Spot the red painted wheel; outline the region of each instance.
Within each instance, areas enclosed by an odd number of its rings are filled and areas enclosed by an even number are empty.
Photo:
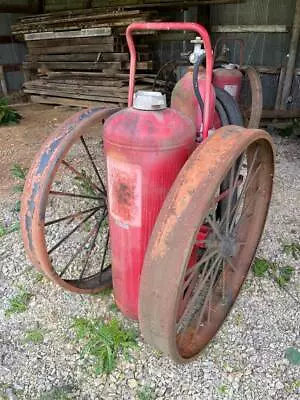
[[[28,174],[22,199],[21,212],[21,227],[26,251],[33,264],[49,278],[56,283],[71,291],[86,293],[96,292],[112,284],[111,271],[109,260],[109,230],[107,220],[108,213],[107,208],[105,182],[105,165],[102,151],[101,128],[102,121],[120,109],[92,109],[79,112],[67,120],[46,140],[36,157]]]
[[[187,362],[194,358],[209,342],[216,334],[234,303],[253,260],[265,223],[272,191],[274,160],[273,149],[270,136],[262,130],[250,130],[235,126],[227,126],[219,129],[196,149],[181,171],[170,191],[159,215],[148,246],[141,278],[139,310],[139,316],[142,333],[146,340],[157,347],[177,362]],[[229,185],[225,192],[220,193],[221,182],[229,175]],[[226,207],[219,213],[219,203],[225,199]],[[194,258],[195,248],[199,250],[198,258],[191,263]]]

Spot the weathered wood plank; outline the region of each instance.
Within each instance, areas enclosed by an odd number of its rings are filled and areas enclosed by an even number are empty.
[[[113,36],[97,36],[93,37],[74,37],[70,38],[50,39],[45,39],[30,41],[27,42],[27,44],[30,49],[34,47],[43,47],[41,48],[50,47],[64,46],[79,45],[93,45],[114,44],[120,41],[120,39]],[[124,40],[121,41],[124,42]]]
[[[105,61],[103,62],[110,61],[129,61],[129,54],[123,53],[112,53],[114,52],[103,53],[100,51],[96,53],[90,53],[58,54],[54,54],[34,55],[30,54],[27,58],[27,61],[34,62],[54,62],[61,61],[72,62],[87,61],[100,62]]]
[[[111,80],[108,78],[103,79],[103,78],[98,80],[94,78],[88,79],[83,79],[80,77],[76,77],[76,79],[50,78],[46,77],[42,78],[48,82],[59,84],[59,83],[72,84],[90,85],[92,82],[95,86],[104,87],[102,86],[108,87],[121,88],[122,86],[126,86],[128,85],[128,81],[116,80]]]
[[[43,47],[29,48],[29,53],[33,55],[56,54],[84,53],[103,52],[114,52],[114,45],[112,44],[99,44],[95,45],[71,45],[63,46],[47,47]]]
[[[91,15],[86,15],[74,16],[70,15],[67,17],[60,17],[58,18],[53,14],[52,18],[48,20],[42,20],[38,18],[34,21],[24,23],[20,23],[12,25],[12,30],[16,32],[24,30],[31,30],[35,28],[47,27],[47,25],[60,25],[79,22],[80,23],[92,21],[92,22],[106,20],[110,21],[126,17],[133,17],[139,15],[143,16],[148,17],[149,13],[144,13],[140,10],[131,10],[127,11],[116,11],[108,13],[94,13]]]
[[[126,100],[121,98],[115,97],[109,97],[93,95],[83,94],[82,95],[75,93],[77,94],[71,93],[64,93],[57,91],[36,89],[24,89],[24,93],[33,94],[37,94],[42,95],[59,97],[66,98],[71,98],[82,99],[98,101],[106,102],[119,103],[126,103]]]
[[[56,70],[72,70],[95,71],[100,71],[104,69],[117,70],[121,70],[121,62],[101,62],[97,63],[89,62],[49,62],[45,63],[37,62],[24,62],[24,67],[28,69],[37,69],[41,68],[55,71]]]
[[[71,106],[87,108],[90,107],[114,107],[117,105],[114,103],[102,102],[79,99],[67,98],[55,97],[45,96],[31,95],[31,100],[33,103],[44,104],[60,105]]]
[[[37,80],[33,81],[27,82],[23,85],[27,89],[40,89],[44,90],[45,89],[58,90],[81,94],[85,93],[90,94],[100,94],[104,96],[116,96],[122,98],[127,98],[128,90],[128,85],[121,88],[110,86],[103,86],[91,85],[91,81],[89,84],[84,84],[76,82],[72,84],[68,83],[63,83],[61,82],[57,83],[50,81]],[[137,84],[135,87],[136,90],[146,90],[152,87],[148,84]]]
[[[70,31],[70,30],[63,32],[65,31],[57,32],[43,32],[31,33],[25,34],[25,40],[28,41],[34,40],[68,38],[88,37],[103,36],[107,36],[111,35],[111,28],[109,27],[96,27],[98,28],[93,28],[83,29],[76,31]]]

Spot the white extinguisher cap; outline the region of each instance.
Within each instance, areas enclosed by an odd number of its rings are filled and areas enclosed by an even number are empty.
[[[140,110],[151,111],[167,109],[166,99],[166,95],[161,93],[162,92],[146,91],[137,91],[134,95],[133,104],[133,108]]]

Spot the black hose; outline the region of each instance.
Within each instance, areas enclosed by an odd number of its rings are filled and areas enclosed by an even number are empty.
[[[234,125],[243,126],[243,120],[242,115],[239,109],[238,105],[233,97],[229,93],[222,89],[215,87],[216,99],[216,103],[215,108],[219,115],[221,122],[222,126],[230,125]],[[217,207],[216,214],[217,219],[221,220],[228,206],[228,199],[226,198],[219,202]],[[230,186],[230,172],[225,177],[223,181],[220,186],[220,191],[225,192]],[[239,166],[242,160],[242,157],[239,157],[236,162],[234,167],[237,172],[239,170]],[[232,200],[232,204],[235,204],[237,200],[237,190],[235,190],[233,194]]]
[[[202,117],[203,119],[204,111],[204,103],[201,96],[199,88],[198,79],[199,68],[201,64],[202,64],[205,58],[205,54],[200,55],[202,56],[198,56],[194,65],[193,72],[193,83],[194,93],[196,97],[200,107],[202,113]]]
[[[219,113],[220,118],[222,123],[222,126],[230,124],[232,125],[243,126],[243,118],[238,105],[234,98],[227,92],[224,90],[216,87],[214,88],[215,90],[216,98],[221,105],[227,116],[228,122],[224,121],[224,124],[221,117],[221,113]],[[217,108],[217,104],[215,109],[219,112]]]

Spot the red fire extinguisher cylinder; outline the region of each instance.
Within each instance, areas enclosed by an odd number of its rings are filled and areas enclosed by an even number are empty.
[[[104,147],[106,155],[108,184],[109,220],[111,241],[113,285],[116,304],[125,315],[133,319],[138,319],[138,301],[140,277],[146,248],[155,222],[164,200],[172,184],[186,160],[195,147],[195,127],[191,120],[175,110],[166,108],[164,96],[156,92],[137,92],[133,107],[122,110],[109,118],[104,125]]]
[[[239,100],[241,90],[242,82],[242,73],[236,68],[234,64],[228,64],[221,68],[216,68],[213,72],[213,85],[226,91],[237,101]]]

